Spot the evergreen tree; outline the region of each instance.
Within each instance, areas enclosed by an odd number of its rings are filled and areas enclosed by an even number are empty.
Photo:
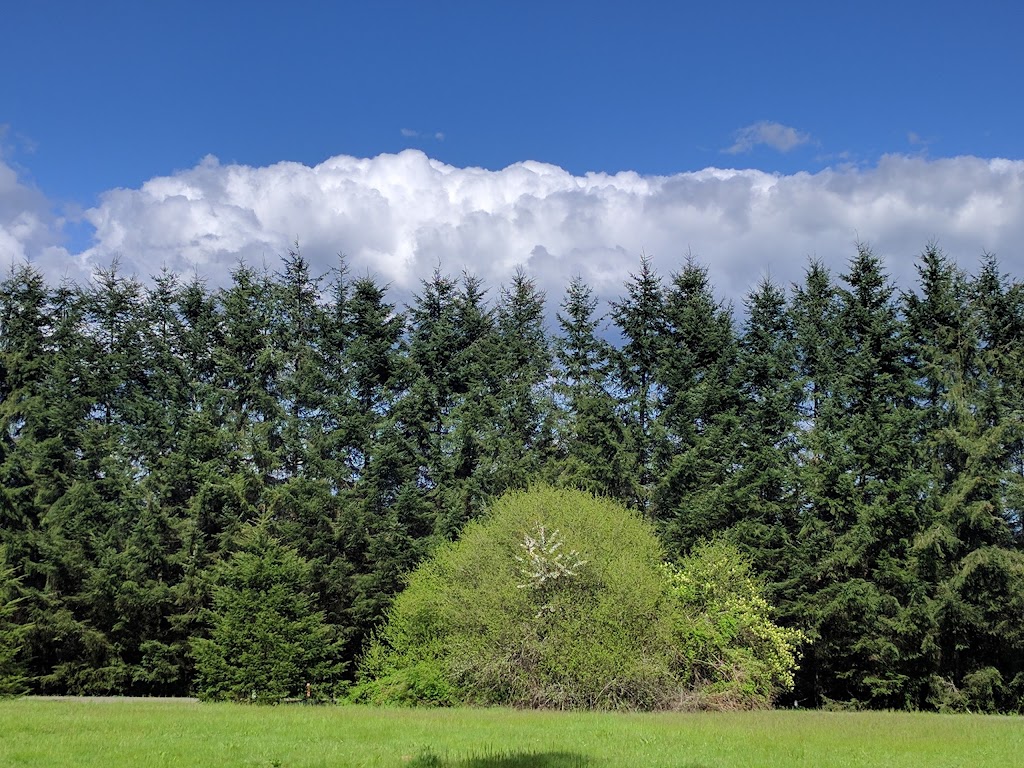
[[[431,278],[423,281],[409,313],[409,357],[413,367],[411,388],[401,407],[402,418],[419,455],[419,475],[417,482],[434,508],[436,516],[443,501],[441,497],[443,489],[451,486],[452,479],[448,465],[447,443],[453,427],[450,417],[457,403],[458,390],[462,386],[457,358],[460,352],[461,335],[459,324],[458,283],[436,269]]]
[[[486,479],[479,473],[485,435],[495,420],[497,380],[494,312],[484,302],[486,292],[479,279],[466,274],[460,283],[437,272],[424,285],[410,312],[409,348],[414,380],[401,412],[421,460],[420,484],[434,510],[435,532],[444,537],[452,537],[464,522],[478,513],[487,497]]]
[[[311,276],[308,262],[300,253],[297,245],[285,256],[283,272],[271,288],[275,301],[271,320],[272,342],[278,361],[274,391],[279,400],[279,410],[283,423],[281,429],[281,477],[285,480],[298,477],[318,477],[321,473],[313,447],[321,430],[323,404],[322,397],[325,387],[319,346],[326,317],[320,305],[320,280]]]
[[[310,565],[295,550],[284,546],[270,533],[268,518],[261,518],[256,525],[247,528],[238,536],[241,549],[213,570],[213,602],[209,612],[210,637],[194,639],[192,646],[197,672],[197,694],[202,698],[275,703],[287,698],[303,698],[308,690],[319,698],[331,696],[343,670],[335,633],[307,591]]]
[[[18,582],[13,569],[7,563],[6,550],[0,545],[0,697],[20,694],[26,691],[25,665],[22,656],[25,645],[25,637],[30,627],[18,620],[19,603]]]
[[[489,467],[484,464],[490,441],[496,439],[492,429],[498,418],[499,350],[495,312],[486,302],[487,289],[478,277],[464,273],[456,300],[456,338],[454,403],[450,415],[451,426],[446,452],[449,457],[450,482],[447,492],[438,497],[444,500],[437,516],[437,534],[452,539],[465,523],[480,513],[491,494]]]
[[[230,514],[248,515],[247,508],[229,501],[234,498],[228,473],[234,457],[222,390],[218,387],[219,368],[217,362],[224,345],[224,331],[217,298],[199,277],[192,277],[175,296],[174,313],[168,313],[168,325],[177,338],[170,355],[181,363],[181,413],[172,421],[178,425],[173,438],[176,446],[160,463],[158,473],[148,482],[147,513],[140,518],[140,553],[146,551],[149,542],[162,539],[170,524],[170,534],[180,539],[178,555],[164,554],[168,561],[153,572],[157,582],[171,583],[175,610],[168,620],[169,630],[161,645],[146,647],[152,661],[142,662],[148,677],[156,677],[164,659],[174,658],[184,687],[192,683],[191,657],[187,653],[188,638],[201,631],[200,613],[207,600],[204,571],[221,557],[222,546],[226,549],[235,530]],[[165,346],[157,340],[153,345],[157,349]],[[151,511],[151,523],[145,520]]]
[[[54,289],[42,304],[36,298],[15,311],[35,328],[37,347],[32,355],[40,355],[37,368],[25,357],[23,365],[10,366],[16,381],[19,369],[37,372],[37,377],[22,395],[14,392],[0,405],[8,414],[20,404],[27,406],[20,414],[16,450],[5,462],[4,484],[9,505],[4,510],[9,516],[0,532],[8,543],[8,556],[15,569],[25,599],[19,611],[19,623],[32,626],[26,638],[27,674],[43,691],[55,666],[81,656],[85,629],[64,606],[64,577],[57,565],[57,557],[63,550],[63,532],[50,522],[50,507],[67,493],[73,482],[82,448],[82,425],[90,409],[85,387],[84,308],[79,289],[66,282]],[[38,295],[30,280],[12,280],[5,285],[24,297]],[[6,326],[4,336],[5,353],[24,336],[9,334]],[[34,270],[20,272],[19,278],[30,278]],[[12,294],[5,289],[5,304]],[[59,684],[51,690],[63,691]],[[5,354],[5,362],[14,362]]]
[[[33,562],[38,563],[40,526],[45,506],[38,497],[43,488],[52,479],[38,472],[43,447],[51,436],[51,428],[46,421],[47,401],[45,397],[50,369],[47,363],[51,348],[47,333],[53,322],[50,293],[41,274],[27,264],[13,269],[0,286],[0,495],[0,546],[5,546],[18,575],[24,578],[31,572]],[[36,578],[31,578],[25,586],[39,588],[43,584]]]
[[[702,538],[721,533],[754,561],[784,622],[804,629],[809,639],[797,678],[797,700],[819,703],[834,699],[866,706],[1014,711],[1024,699],[1024,427],[1024,290],[987,254],[973,279],[932,245],[921,258],[917,290],[898,299],[877,258],[860,247],[840,285],[815,261],[790,300],[767,280],[749,294],[740,334],[729,306],[716,300],[705,269],[690,260],[664,284],[645,257],[609,315],[622,349],[604,342],[593,293],[577,278],[564,296],[553,346],[544,325],[544,299],[531,279],[519,272],[492,303],[478,278],[428,277],[407,313],[398,312],[371,278],[348,280],[343,261],[327,289],[296,249],[285,257],[279,274],[238,266],[231,285],[216,291],[163,270],[146,287],[113,264],[82,288],[66,281],[51,288],[31,265],[15,266],[0,284],[0,548],[0,677],[42,693],[180,694],[192,688],[204,640],[216,643],[210,605],[227,615],[232,605],[221,590],[265,553],[275,562],[298,558],[287,588],[340,659],[354,659],[415,566],[443,539],[452,538],[499,493],[541,478],[622,500],[655,520],[669,549],[687,552]],[[252,522],[261,520],[268,553],[251,550]],[[228,659],[206,654],[204,687]],[[286,632],[267,618],[267,638]]]
[[[841,337],[838,325],[839,310],[837,289],[828,270],[819,260],[810,261],[802,285],[794,286],[794,296],[791,309],[796,343],[798,371],[805,388],[802,410],[803,419],[808,428],[813,428],[819,418],[827,418],[827,409],[837,403],[831,398],[835,390]]]
[[[335,435],[348,447],[346,476],[352,480],[339,497],[341,503],[330,543],[325,541],[317,562],[323,564],[323,587],[329,619],[347,627],[346,659],[358,655],[370,630],[377,624],[403,576],[415,564],[430,539],[434,523],[431,507],[422,500],[417,487],[420,460],[401,411],[401,399],[409,385],[410,373],[403,336],[405,319],[386,299],[386,289],[367,276],[336,288],[340,381],[344,390],[333,389],[332,402],[340,404]]]
[[[612,305],[612,320],[623,336],[623,345],[616,353],[617,375],[617,389],[620,395],[629,450],[634,455],[633,494],[630,504],[651,515],[650,503],[656,477],[655,456],[659,441],[657,420],[659,399],[658,374],[665,336],[664,299],[662,281],[655,271],[651,260],[644,254],[639,273],[631,276],[626,286],[627,295]]]
[[[908,323],[913,335],[919,379],[923,392],[921,442],[930,458],[926,524],[914,543],[918,572],[928,591],[929,630],[924,645],[933,673],[926,693],[932,706],[991,711],[1012,705],[1011,683],[1021,673],[1022,635],[1012,614],[1004,611],[1015,602],[1011,596],[1021,581],[1023,559],[1013,547],[1012,513],[1006,509],[1004,489],[1014,484],[1011,453],[1017,429],[1012,418],[986,423],[984,401],[992,402],[990,380],[982,349],[982,317],[975,309],[968,277],[933,245],[924,252],[918,269],[921,294],[906,297]]]
[[[791,609],[794,593],[802,587],[794,579],[799,566],[795,557],[801,520],[797,478],[798,464],[798,436],[803,384],[797,373],[797,350],[792,319],[783,290],[768,280],[764,280],[746,298],[746,318],[741,336],[738,363],[741,401],[737,439],[737,468],[729,477],[724,495],[738,516],[728,535],[748,552],[756,568],[767,577],[775,604],[785,610]]]
[[[359,426],[364,417],[355,399],[349,355],[349,346],[354,337],[362,334],[352,332],[350,306],[352,287],[344,257],[339,257],[338,265],[333,269],[322,319],[319,362],[322,382],[320,427],[312,436],[317,463],[335,496],[352,489],[358,479],[363,459],[360,449]]]
[[[496,314],[494,360],[496,412],[488,442],[486,464],[480,468],[487,478],[484,488],[489,497],[499,495],[509,489],[525,489],[549,462],[552,453],[553,409],[549,384],[553,362],[547,332],[544,326],[544,296],[536,287],[534,281],[519,269],[513,276],[511,284],[503,290]]]
[[[44,691],[108,692],[122,680],[116,652],[107,635],[112,614],[109,592],[101,587],[106,575],[101,564],[105,552],[115,547],[119,523],[129,515],[131,484],[128,472],[132,456],[127,418],[129,398],[122,377],[130,354],[122,344],[134,329],[133,312],[134,286],[116,274],[116,266],[98,274],[98,282],[85,291],[66,283],[52,294],[46,348],[49,366],[40,387],[32,438],[24,442],[31,455],[31,475],[34,486],[32,522],[34,544],[22,563],[26,623],[33,625],[28,637],[29,674]],[[108,348],[123,354],[115,360],[106,360]]]
[[[663,438],[656,461],[660,476],[655,497],[657,514],[664,522],[669,550],[681,553],[710,533],[735,523],[738,509],[724,494],[729,484],[730,469],[738,464],[737,443],[739,394],[735,377],[737,349],[730,308],[715,300],[706,269],[690,257],[680,272],[674,275],[664,300],[665,323],[657,369],[661,404],[658,422]]]
[[[1024,286],[1019,281],[1011,283],[1006,275],[1002,273],[995,255],[988,254],[983,258],[981,270],[973,282],[973,304],[978,315],[981,349],[979,378],[982,395],[980,399],[981,414],[990,425],[1019,422],[1024,406],[1024,370],[1019,362],[1024,352]],[[1024,430],[1017,427],[1007,443],[1009,467],[1015,476],[1007,486],[1004,499],[1017,546],[1024,547]]]
[[[232,274],[232,284],[219,292],[220,318],[219,343],[213,352],[210,390],[202,409],[210,409],[213,433],[206,436],[218,444],[217,472],[204,476],[192,499],[190,514],[198,528],[190,548],[206,554],[207,561],[197,565],[201,568],[233,549],[235,537],[244,523],[252,521],[260,508],[265,506],[264,489],[284,479],[283,432],[284,416],[279,388],[282,358],[274,343],[274,287],[267,272],[240,265]]]
[[[616,401],[613,395],[612,347],[596,333],[600,320],[594,316],[597,305],[591,288],[578,277],[570,283],[557,318],[562,333],[555,338],[555,349],[559,367],[559,376],[555,389],[560,406],[559,441],[559,480],[564,484],[629,503],[633,498],[630,480],[632,468],[624,444],[623,424],[616,411]]]
[[[146,469],[136,481],[139,497],[134,518],[126,520],[116,549],[106,555],[104,569],[109,571],[110,588],[116,617],[108,633],[126,667],[126,693],[180,695],[187,691],[186,633],[174,622],[181,609],[176,593],[182,577],[187,508],[195,485],[178,470],[186,460],[190,420],[189,396],[192,383],[182,345],[187,330],[178,307],[182,292],[177,276],[165,269],[155,277],[140,306],[142,374],[133,412],[133,429],[138,439],[138,464]]]
[[[923,483],[913,437],[916,428],[915,383],[909,366],[905,332],[879,259],[862,245],[843,278],[849,287],[839,291],[837,378],[829,409],[821,409],[808,438],[812,451],[803,473],[817,527],[810,532],[819,555],[812,572],[817,588],[807,601],[815,638],[811,668],[818,697],[851,700],[878,706],[904,707],[916,700],[921,633],[917,588],[907,553],[920,527]]]

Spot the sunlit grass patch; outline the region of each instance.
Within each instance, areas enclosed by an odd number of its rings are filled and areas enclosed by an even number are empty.
[[[896,713],[839,713],[787,710],[723,713],[660,713],[642,714],[481,709],[402,709],[291,705],[275,707],[145,699],[102,701],[17,699],[0,701],[0,765],[4,768],[209,768],[427,768],[578,768],[878,768],[1003,768],[1019,764],[1024,750],[1024,720],[1017,717]]]

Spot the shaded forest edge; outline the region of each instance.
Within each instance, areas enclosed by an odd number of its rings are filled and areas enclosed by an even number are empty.
[[[785,288],[764,280],[745,299],[742,313],[717,298],[705,268],[691,259],[664,277],[644,258],[605,318],[582,280],[567,285],[553,329],[545,326],[545,298],[522,272],[493,294],[474,276],[431,275],[407,308],[389,304],[385,285],[338,270],[320,278],[298,252],[289,252],[276,273],[240,265],[222,290],[164,272],[145,285],[111,267],[85,286],[49,283],[29,265],[14,267],[0,287],[0,690],[46,693],[183,695],[195,685],[195,649],[210,637],[215,597],[252,545],[255,524],[289,588],[273,595],[334,654],[317,695],[340,692],[408,572],[439,542],[452,539],[500,493],[539,482],[585,490],[636,508],[654,524],[670,557],[683,557],[704,539],[723,536],[751,559],[781,624],[802,630],[807,639],[790,704],[986,711],[1024,710],[1024,407],[1024,287],[987,255],[972,276],[933,246],[921,254],[915,288],[900,294],[868,247],[859,247],[840,276],[811,261],[800,284]]]

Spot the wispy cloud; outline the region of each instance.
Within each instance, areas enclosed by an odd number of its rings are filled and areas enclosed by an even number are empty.
[[[401,135],[406,138],[417,138],[432,139],[438,142],[443,142],[446,136],[444,132],[440,131],[432,132],[422,132],[418,130],[407,128],[401,128],[400,131]]]
[[[926,151],[935,140],[933,137],[928,137],[913,131],[909,131],[907,134],[907,140],[908,144],[921,150]]]
[[[756,146],[762,145],[770,147],[780,152],[788,152],[798,146],[809,143],[812,137],[808,133],[802,132],[793,127],[770,121],[759,121],[738,130],[734,135],[734,143],[722,151],[728,154],[739,154],[752,151]]]

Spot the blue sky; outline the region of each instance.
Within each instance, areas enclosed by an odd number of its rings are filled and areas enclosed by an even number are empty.
[[[1012,2],[713,3],[585,2],[54,2],[39,0],[5,7],[0,58],[0,189],[0,262],[29,257],[52,271],[78,274],[116,255],[143,276],[166,264],[219,274],[238,258],[280,253],[297,237],[324,266],[339,250],[400,286],[413,285],[427,264],[473,269],[499,280],[521,261],[555,286],[572,271],[612,285],[634,265],[640,250],[654,251],[668,273],[689,248],[710,264],[726,293],[743,292],[754,274],[792,279],[812,254],[840,266],[859,237],[885,252],[897,279],[911,274],[912,256],[934,237],[969,267],[983,250],[994,250],[1017,272],[1024,131],[1022,11]],[[744,174],[699,176],[706,169],[740,169]],[[604,181],[581,182],[589,171]]]

